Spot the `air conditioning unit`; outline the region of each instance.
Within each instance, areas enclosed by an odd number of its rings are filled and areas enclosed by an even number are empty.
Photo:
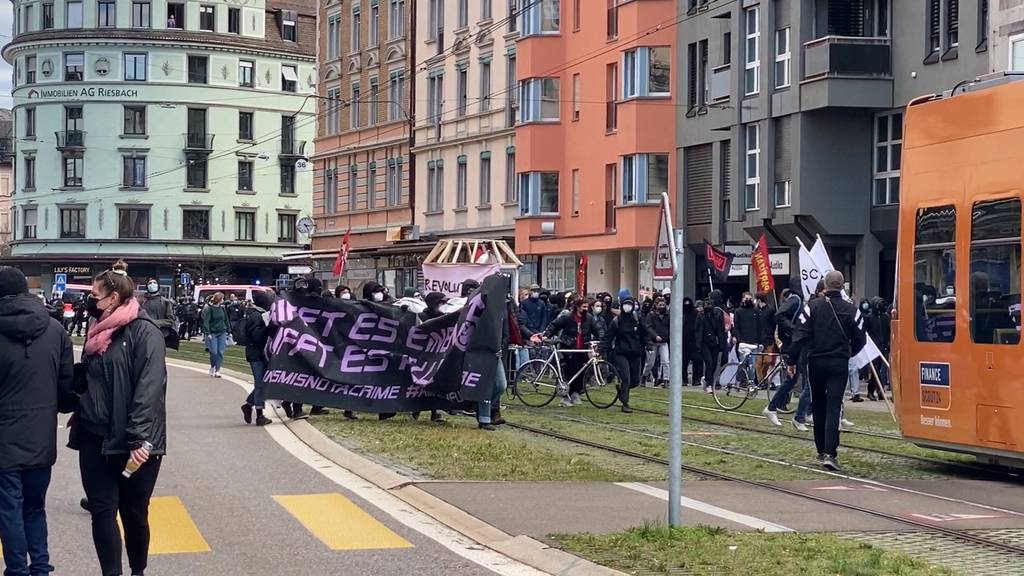
[[[541,235],[554,235],[556,228],[556,221],[546,221],[541,223]]]

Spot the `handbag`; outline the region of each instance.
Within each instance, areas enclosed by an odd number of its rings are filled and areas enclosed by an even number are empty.
[[[179,350],[180,344],[180,336],[175,330],[171,329],[166,332],[164,337],[165,341],[165,347],[168,349]]]

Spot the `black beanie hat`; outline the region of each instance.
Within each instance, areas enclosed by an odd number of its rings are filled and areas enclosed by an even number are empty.
[[[23,273],[18,268],[4,266],[0,268],[0,297],[4,297],[14,295],[28,294],[28,285],[27,280]]]

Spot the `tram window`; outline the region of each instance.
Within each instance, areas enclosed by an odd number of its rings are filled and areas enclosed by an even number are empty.
[[[952,205],[918,209],[915,232],[914,273],[915,301],[914,309],[915,333],[918,342],[953,342],[955,335],[956,302],[955,285],[956,268],[955,237],[956,209]]]
[[[1015,198],[976,203],[972,211],[971,257],[970,262],[971,316],[971,332],[975,343],[1015,345],[1020,341],[1021,267],[1021,201]]]

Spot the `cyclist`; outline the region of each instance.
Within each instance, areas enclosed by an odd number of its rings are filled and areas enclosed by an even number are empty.
[[[622,413],[633,413],[629,404],[630,389],[639,386],[640,382],[642,361],[651,337],[645,322],[641,320],[635,309],[635,301],[628,297],[620,303],[620,315],[611,321],[602,341],[601,350],[608,357],[617,370],[621,384],[619,390],[619,397]]]
[[[601,341],[604,336],[600,329],[600,325],[587,310],[588,306],[587,301],[581,298],[575,301],[573,308],[570,313],[559,315],[543,333],[544,338],[551,338],[557,336],[561,347],[566,349],[585,350],[589,341]],[[570,353],[561,357],[561,364],[563,371],[563,378],[568,381],[579,372],[588,359],[582,353]],[[560,405],[566,407],[582,404],[580,394],[583,390],[584,382],[582,377],[573,381],[566,397],[562,398]],[[538,345],[541,341],[540,334],[534,334],[530,339]]]
[[[750,292],[743,292],[740,308],[734,314],[734,333],[738,342],[737,351],[737,360],[742,364],[750,354],[756,352],[760,347],[762,340],[762,328],[760,316],[760,310],[755,307],[753,297]],[[748,381],[754,381],[753,361],[746,366]]]

